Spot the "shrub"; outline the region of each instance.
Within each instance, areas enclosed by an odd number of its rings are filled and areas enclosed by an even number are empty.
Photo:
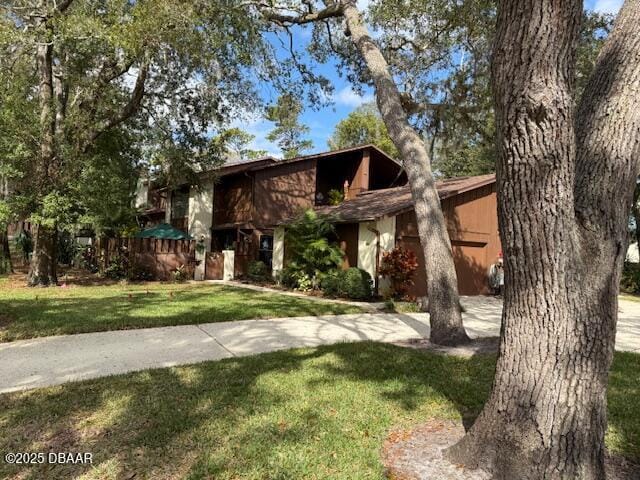
[[[268,266],[262,261],[252,261],[248,264],[247,271],[247,276],[253,281],[260,282],[266,280],[268,276],[269,272]]]
[[[172,279],[174,283],[182,283],[189,279],[189,270],[186,265],[183,264],[178,267],[173,271],[171,272],[172,276]]]
[[[383,254],[379,272],[384,277],[389,279],[390,283],[390,293],[393,298],[401,299],[406,296],[409,289],[414,283],[413,278],[418,266],[417,257],[413,251],[397,246],[392,250]]]
[[[128,279],[132,281],[149,281],[154,279],[154,273],[144,266],[136,263],[131,266],[128,275]]]
[[[105,269],[103,273],[104,276],[111,279],[123,279],[128,277],[129,265],[129,261],[126,255],[120,254],[116,254],[110,258],[109,265]]]
[[[356,300],[365,300],[371,298],[372,294],[372,279],[369,273],[359,268],[352,267],[341,272],[341,279],[340,288],[342,295],[348,298]]]
[[[635,294],[640,292],[640,265],[627,262],[625,262],[622,273],[620,284],[620,290],[626,293]]]
[[[296,276],[297,270],[290,265],[288,265],[281,270],[278,275],[277,280],[278,283],[285,287],[295,289],[293,288],[297,288],[297,278]]]
[[[342,279],[341,271],[336,270],[330,272],[324,276],[320,283],[320,287],[324,294],[325,295],[331,297],[336,297],[341,295],[341,289],[340,287]]]
[[[92,273],[97,273],[99,269],[98,260],[95,248],[89,245],[88,245],[80,250],[79,255],[79,263],[81,268],[86,270]]]
[[[328,203],[333,206],[341,204],[344,200],[344,192],[340,190],[336,189],[331,189],[328,193]]]
[[[289,262],[281,275],[281,283],[285,286],[302,289],[311,288],[318,288],[320,282],[326,274],[340,266],[343,260],[343,253],[337,245],[331,243],[329,239],[334,233],[334,228],[326,217],[317,215],[312,209],[305,212],[287,227],[286,239]]]

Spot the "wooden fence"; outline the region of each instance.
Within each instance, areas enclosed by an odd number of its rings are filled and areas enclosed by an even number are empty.
[[[195,240],[175,240],[148,238],[103,238],[96,241],[96,252],[99,256],[101,269],[107,268],[115,256],[126,256],[130,264],[152,275],[156,280],[170,280],[172,272],[183,265],[192,277],[195,264]]]

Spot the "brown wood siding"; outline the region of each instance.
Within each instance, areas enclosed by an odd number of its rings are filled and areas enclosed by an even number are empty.
[[[316,172],[316,159],[292,163],[257,171],[255,175],[254,206],[254,223],[263,226],[273,226],[283,219],[291,217],[305,209],[313,207],[315,198]]]
[[[213,225],[220,225],[230,223],[240,223],[252,221],[252,178],[242,174],[229,177],[225,177],[221,182],[214,187],[214,204]]]
[[[495,262],[501,248],[498,230],[497,211],[497,201],[494,183],[493,184],[443,200],[442,206],[451,239],[460,295],[477,295],[489,293],[487,274],[491,264]],[[396,221],[396,238],[399,244],[414,251],[418,257],[419,267],[414,286],[409,293],[417,297],[427,295],[424,268],[424,260],[419,242],[414,211],[410,211],[397,216]]]
[[[343,268],[357,267],[358,251],[358,234],[359,228],[358,224],[340,224],[336,226],[336,235],[338,238],[338,242],[344,254]]]

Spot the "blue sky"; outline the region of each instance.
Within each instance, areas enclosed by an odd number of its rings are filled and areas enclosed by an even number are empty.
[[[313,141],[314,147],[309,153],[327,151],[327,141],[334,129],[335,125],[357,107],[374,99],[372,91],[368,90],[362,96],[356,93],[349,82],[338,74],[335,63],[331,63],[318,66],[316,72],[323,75],[332,81],[334,88],[333,104],[318,110],[307,108],[301,117],[302,122],[309,126],[310,130],[308,137]],[[239,121],[233,124],[256,136],[251,148],[265,150],[270,154],[278,157],[281,155],[278,147],[264,138],[273,127],[273,124],[256,115],[253,119]],[[585,0],[585,8],[603,13],[616,14],[624,0]],[[310,29],[306,33],[303,31],[298,34],[300,42],[308,42]],[[358,4],[362,10],[368,4],[368,0],[359,0]],[[264,97],[272,97],[266,91]],[[267,98],[267,100],[274,100],[274,98]]]

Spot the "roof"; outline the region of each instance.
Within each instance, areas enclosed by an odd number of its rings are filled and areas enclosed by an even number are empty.
[[[346,223],[375,220],[382,217],[402,213],[413,208],[413,202],[409,186],[403,186],[394,188],[370,191],[359,194],[356,198],[347,200],[336,206],[323,206],[315,209],[318,213],[331,216],[336,223]],[[443,180],[436,183],[436,187],[441,200],[448,198],[491,184],[495,182],[495,174],[478,176],[462,177]]]
[[[357,151],[372,150],[376,151],[380,155],[401,167],[400,162],[394,159],[382,150],[373,144],[364,144],[355,146],[313,154],[301,156],[290,159],[276,161],[272,164],[257,166],[249,169],[252,171],[264,169],[276,166],[304,161],[312,159],[319,159]]]
[[[186,233],[166,223],[162,223],[144,230],[140,232],[135,235],[136,238],[154,238],[175,240],[190,239],[192,238]]]

